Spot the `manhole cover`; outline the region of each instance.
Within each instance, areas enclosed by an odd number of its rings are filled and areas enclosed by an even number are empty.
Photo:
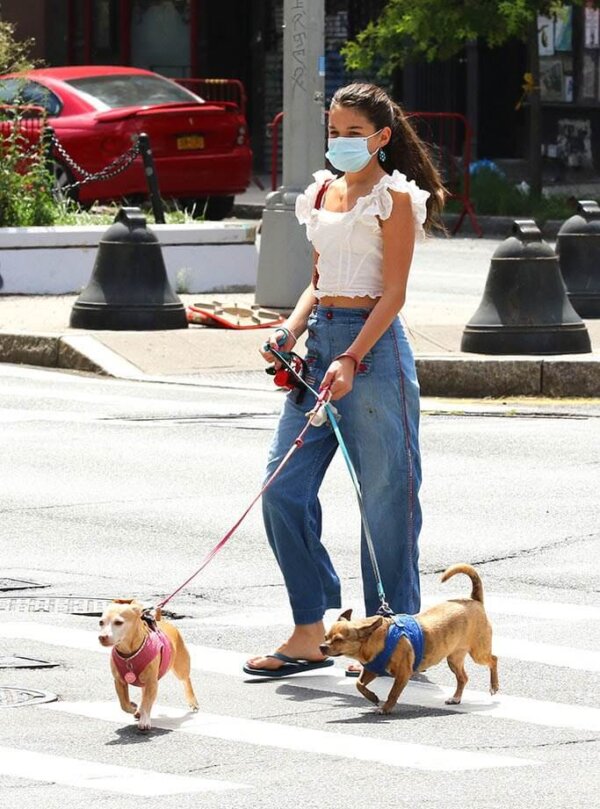
[[[48,587],[49,585],[23,580],[0,577],[0,591],[6,591],[27,589],[42,588]]]
[[[58,663],[53,663],[45,661],[33,659],[17,655],[13,656],[8,656],[0,657],[0,668],[42,668],[55,667],[59,665]]]
[[[24,705],[51,702],[55,701],[59,698],[55,694],[48,692],[22,688],[16,687],[6,687],[2,686],[0,689],[0,707],[14,707]]]
[[[42,612],[47,613],[60,613],[96,617],[101,616],[107,605],[113,601],[109,598],[61,597],[0,596],[0,611],[8,611],[22,613]],[[181,615],[164,609],[161,614],[170,621],[190,616]]]

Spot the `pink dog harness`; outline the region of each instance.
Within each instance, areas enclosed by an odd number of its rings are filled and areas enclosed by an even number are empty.
[[[132,655],[126,657],[120,654],[114,646],[112,650],[112,660],[119,674],[128,684],[140,687],[139,675],[146,667],[159,654],[161,655],[158,678],[162,678],[169,666],[171,660],[172,648],[168,639],[162,631],[156,629],[149,632],[139,650]]]

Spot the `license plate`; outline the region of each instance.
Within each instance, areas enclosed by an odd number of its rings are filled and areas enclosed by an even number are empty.
[[[203,149],[205,144],[204,137],[197,135],[191,135],[187,136],[183,136],[177,137],[177,146],[178,150],[188,150]]]

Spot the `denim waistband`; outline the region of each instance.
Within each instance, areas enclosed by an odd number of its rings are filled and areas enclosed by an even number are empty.
[[[366,320],[373,310],[368,308],[348,307],[334,307],[317,304],[312,308],[312,313],[318,320],[329,321],[340,323],[349,323]]]

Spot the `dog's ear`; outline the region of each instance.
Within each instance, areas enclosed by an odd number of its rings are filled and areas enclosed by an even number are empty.
[[[338,619],[336,620],[341,621],[349,621],[351,620],[352,612],[352,608],[349,608],[339,615]]]
[[[362,626],[357,630],[359,639],[363,640],[371,635],[375,630],[381,626],[383,620],[382,616],[377,616],[367,620],[369,621]]]
[[[121,604],[132,604],[134,600],[135,599],[114,599],[113,598],[112,603]]]

